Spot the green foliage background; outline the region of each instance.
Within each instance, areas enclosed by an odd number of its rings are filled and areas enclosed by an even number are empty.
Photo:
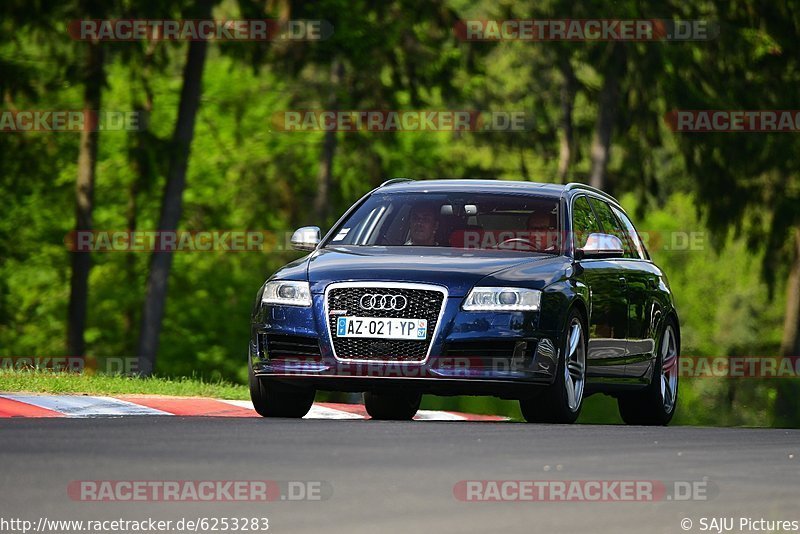
[[[204,72],[202,99],[190,158],[181,230],[265,230],[282,237],[295,226],[321,222],[309,208],[315,195],[323,133],[286,133],[274,129],[273,114],[287,109],[322,109],[333,90],[344,109],[472,109],[526,112],[533,120],[526,132],[338,133],[328,224],[360,196],[389,177],[481,177],[556,182],[560,117],[561,58],[568,57],[580,85],[574,104],[575,152],[568,179],[585,182],[591,167],[589,148],[595,125],[608,43],[462,43],[452,38],[449,25],[458,18],[562,16],[722,18],[723,40],[716,43],[634,43],[626,49],[636,68],[623,78],[624,102],[614,131],[608,185],[634,217],[640,230],[667,237],[671,231],[702,233],[703,246],[695,250],[675,250],[650,242],[651,255],[668,274],[681,317],[684,354],[694,356],[775,355],[780,347],[785,298],[785,263],[779,263],[769,288],[761,268],[766,249],[746,238],[767,223],[750,212],[724,224],[705,215],[706,194],[696,184],[704,170],[703,144],[667,131],[662,114],[688,102],[700,108],[712,100],[727,108],[790,107],[797,99],[796,86],[760,96],[747,85],[773,81],[729,79],[725,89],[721,72],[751,72],[749,62],[774,60],[779,47],[797,41],[796,27],[771,27],[739,6],[723,13],[713,1],[664,6],[664,13],[643,13],[635,2],[597,4],[455,2],[388,2],[380,8],[331,0],[292,6],[294,17],[331,19],[337,32],[329,42],[263,50],[252,44],[211,44]],[[64,355],[70,259],[63,239],[74,228],[74,189],[78,144],[78,133],[1,133],[0,143],[0,356]],[[299,253],[271,249],[263,252],[181,252],[174,256],[156,374],[244,382],[249,313],[256,290],[270,273]],[[0,109],[81,109],[82,88],[74,72],[83,51],[60,32],[67,12],[80,19],[82,3],[65,2],[63,10],[45,8],[25,16],[22,5],[10,2],[0,27],[7,36],[0,41]],[[138,230],[156,230],[168,152],[165,147],[175,125],[186,44],[160,43],[152,70],[142,68],[135,43],[109,44],[104,109],[129,111],[142,101],[144,79],[152,90],[154,107],[147,126],[155,147],[149,154],[156,172],[135,194]],[[87,338],[90,356],[134,356],[148,265],[147,253],[93,253]],[[775,381],[684,380],[677,423],[771,425]],[[131,159],[133,133],[102,132],[98,159],[94,222],[98,230],[124,229],[136,171]],[[482,398],[426,399],[425,406],[519,415],[514,403]],[[735,152],[738,146],[796,159],[796,139],[773,147],[762,138],[710,140]],[[598,395],[587,402],[583,421],[620,422],[614,402]],[[225,1],[216,6],[215,18],[242,16],[254,3]],[[329,85],[329,63],[335,55],[347,64],[345,80],[337,88]],[[763,166],[730,173],[730,181],[760,180],[768,170]],[[796,167],[776,169],[778,184],[796,180]],[[787,76],[796,74],[792,47],[781,57]],[[709,78],[680,84],[708,62]],[[718,49],[723,44],[741,55],[724,57]],[[162,9],[180,14],[180,4],[167,3]]]

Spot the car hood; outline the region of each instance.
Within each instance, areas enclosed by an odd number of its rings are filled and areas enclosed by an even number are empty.
[[[447,287],[450,296],[463,297],[477,282],[492,274],[496,284],[498,274],[504,271],[517,272],[519,268],[535,264],[552,262],[558,258],[552,255],[483,250],[479,251],[447,248],[415,247],[343,247],[319,249],[302,260],[287,266],[285,276],[279,271],[275,277],[295,278],[304,265],[312,293],[323,293],[328,283],[344,281],[397,281],[435,284]]]

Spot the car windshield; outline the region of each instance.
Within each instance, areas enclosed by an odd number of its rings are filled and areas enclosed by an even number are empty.
[[[516,194],[456,193],[376,193],[371,196],[341,224],[326,246],[414,246],[471,249],[489,249],[560,254],[558,235],[559,199]]]

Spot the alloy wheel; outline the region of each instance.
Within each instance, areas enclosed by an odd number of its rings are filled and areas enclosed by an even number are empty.
[[[583,396],[585,380],[586,352],[582,325],[579,319],[575,316],[570,323],[569,334],[567,338],[566,355],[564,370],[565,375],[564,380],[568,403],[570,410],[575,411],[579,408]]]

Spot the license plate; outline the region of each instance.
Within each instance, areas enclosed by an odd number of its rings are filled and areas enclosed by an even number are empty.
[[[337,317],[337,326],[336,333],[337,337],[349,337],[418,340],[425,340],[427,335],[427,320],[421,319],[356,317],[350,316]]]

